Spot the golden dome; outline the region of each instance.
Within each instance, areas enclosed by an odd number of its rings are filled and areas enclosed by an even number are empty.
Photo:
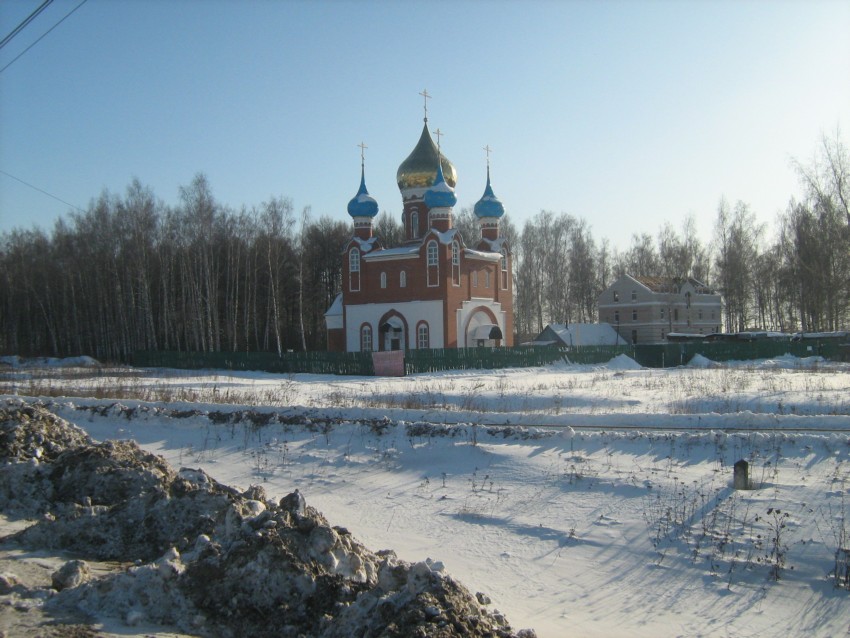
[[[439,154],[440,162],[442,166],[445,182],[454,188],[456,184],[457,174],[453,164],[439,152],[430,135],[426,122],[423,128],[422,134],[416,146],[410,154],[400,165],[397,172],[397,183],[400,190],[415,188],[428,188],[433,185],[437,172],[437,159]]]

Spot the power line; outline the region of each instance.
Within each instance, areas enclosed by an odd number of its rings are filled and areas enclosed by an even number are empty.
[[[60,198],[46,191],[0,169],[0,173],[17,181],[26,186],[52,198],[64,204],[81,212],[85,212],[83,209]]]
[[[0,42],[0,49],[4,46],[46,8],[54,0],[46,0],[36,9],[22,22]]]
[[[4,71],[39,42],[75,12],[88,0],[82,0],[81,2],[36,40],[25,49],[1,69],[0,70],[0,74]]]

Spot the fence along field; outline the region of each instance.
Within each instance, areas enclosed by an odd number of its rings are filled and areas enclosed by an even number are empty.
[[[405,374],[454,370],[541,366],[561,361],[577,364],[604,363],[621,354],[631,358],[644,367],[662,368],[684,365],[697,355],[718,362],[734,360],[754,360],[789,355],[800,357],[818,356],[835,361],[850,361],[850,337],[803,339],[798,341],[760,340],[755,341],[691,342],[610,346],[580,346],[576,347],[524,346],[509,348],[486,348],[410,350],[405,352]],[[131,363],[136,366],[193,369],[249,370],[280,373],[303,373],[372,376],[374,371],[371,353],[299,352],[274,353],[262,352],[203,352],[141,351],[135,353]]]

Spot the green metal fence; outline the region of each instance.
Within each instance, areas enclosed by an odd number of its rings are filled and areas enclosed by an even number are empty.
[[[564,353],[571,363],[589,364],[606,362],[620,354],[625,354],[643,366],[656,368],[680,366],[689,363],[695,356],[700,355],[712,361],[721,362],[733,360],[745,361],[777,357],[788,354],[799,357],[820,356],[829,360],[848,360],[848,346],[835,339],[806,339],[801,341],[777,340],[695,342],[685,342],[658,344],[641,344],[626,346],[587,346],[570,348]]]
[[[281,373],[300,373],[372,376],[374,372],[371,355],[367,353],[309,352],[288,352],[283,354],[260,352],[188,352],[166,351],[145,351],[135,353],[132,359],[132,364],[139,367],[158,367],[188,369],[218,369],[248,371],[248,370]]]
[[[548,365],[557,361],[580,364],[604,363],[621,354],[628,356],[644,367],[673,367],[686,364],[699,354],[713,361],[748,360],[777,357],[787,354],[800,357],[819,356],[831,360],[850,360],[850,346],[833,339],[807,339],[800,341],[763,341],[689,342],[658,344],[640,344],[632,346],[591,346],[569,347],[535,346],[531,347],[410,350],[405,353],[405,373],[410,374],[449,370],[494,369]],[[136,366],[193,369],[253,370],[280,373],[301,373],[372,376],[374,372],[371,353],[303,352],[274,353],[256,352],[146,352],[136,352],[131,362]]]
[[[577,346],[564,349],[564,354],[566,362],[577,364],[598,364],[605,363],[621,354],[634,358],[634,351],[631,345],[623,345],[615,346]]]
[[[532,347],[495,347],[491,348],[485,347],[449,349],[412,350],[405,353],[405,370],[407,374],[448,370],[481,369],[498,369],[510,367],[532,367],[550,364],[563,359],[566,350],[562,348],[542,346]]]
[[[157,367],[191,369],[253,370],[280,373],[298,373],[356,375],[374,375],[371,353],[304,352],[278,353],[248,352],[210,352],[143,351],[134,353],[132,364],[141,367]],[[451,370],[478,369],[493,369],[509,367],[528,367],[544,365],[563,359],[564,350],[559,348],[539,347],[412,350],[405,352],[405,374]]]
[[[632,357],[641,365],[647,367],[672,367],[686,364],[699,354],[712,361],[721,362],[733,360],[744,361],[778,357],[786,354],[799,357],[819,356],[831,360],[842,360],[841,344],[835,340],[825,340],[807,339],[802,341],[777,340],[694,342],[635,345]]]

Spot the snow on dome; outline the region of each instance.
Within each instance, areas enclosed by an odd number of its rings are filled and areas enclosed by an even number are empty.
[[[491,186],[489,167],[488,165],[487,174],[487,180],[484,193],[480,200],[474,206],[474,214],[478,217],[501,218],[504,214],[504,206],[495,195]]]
[[[378,213],[378,205],[375,199],[370,196],[366,188],[365,181],[365,170],[362,166],[361,171],[361,180],[360,187],[355,197],[350,200],[347,207],[348,213],[351,217],[375,217]]]
[[[457,203],[457,199],[452,188],[446,182],[443,174],[442,165],[438,163],[437,174],[434,184],[426,192],[424,198],[424,202],[429,209],[440,208],[451,208]]]

